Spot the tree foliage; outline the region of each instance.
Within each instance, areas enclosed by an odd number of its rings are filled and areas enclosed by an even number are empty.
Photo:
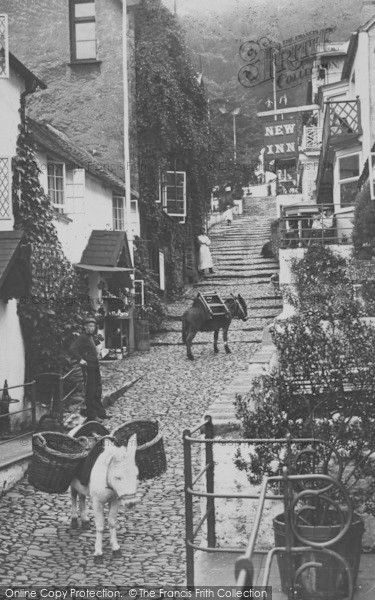
[[[365,259],[370,258],[374,255],[375,245],[375,203],[371,200],[370,191],[370,185],[368,181],[357,195],[355,204],[354,223],[352,238],[353,240],[354,250],[357,257]]]
[[[237,397],[237,413],[243,424],[244,438],[284,438],[289,434],[294,438],[317,438],[325,440],[337,449],[347,468],[345,482],[361,504],[372,488],[366,487],[361,494],[356,485],[357,480],[374,473],[374,465],[370,458],[375,449],[375,407],[373,401],[375,390],[375,329],[364,321],[362,309],[354,297],[352,287],[346,276],[346,262],[328,249],[311,246],[303,258],[294,265],[299,312],[284,321],[276,322],[271,332],[278,352],[279,366],[273,373],[262,375],[255,380],[247,397]],[[238,455],[238,466],[248,472],[251,481],[259,482],[264,475],[279,474],[286,463],[285,445],[275,444],[256,449],[248,459]],[[325,290],[319,296],[313,292],[321,287]],[[294,447],[294,453],[302,449]]]

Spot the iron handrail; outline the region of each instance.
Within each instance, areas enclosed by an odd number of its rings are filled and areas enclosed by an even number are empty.
[[[353,582],[350,568],[344,558],[328,548],[342,539],[349,530],[353,516],[353,508],[347,491],[340,481],[325,474],[288,475],[286,467],[284,467],[282,476],[268,476],[264,478],[252,532],[245,552],[236,562],[236,585],[242,589],[246,586],[252,585],[251,577],[254,571],[252,561],[265,502],[267,488],[270,483],[283,482],[285,486],[284,499],[285,505],[286,547],[275,548],[268,552],[262,586],[267,587],[269,579],[272,559],[276,553],[288,553],[290,561],[293,553],[310,552],[314,549],[332,556],[342,562],[348,577],[349,594],[348,600],[352,599],[353,589]],[[309,494],[319,497],[323,491],[334,486],[338,487],[343,496],[348,508],[346,522],[341,523],[339,533],[328,541],[319,543],[305,538],[300,534],[293,518],[294,509],[301,498]],[[290,494],[289,483],[298,482],[304,481],[314,481],[319,480],[327,482],[328,486],[323,489],[306,490],[296,495],[290,507],[286,496]],[[304,570],[313,567],[318,568],[322,565],[310,561],[302,565],[295,573],[293,587]],[[294,538],[306,545],[304,546],[293,546]],[[288,536],[288,526],[291,530]],[[290,593],[294,593],[293,588]]]
[[[29,387],[35,384],[35,381],[31,381],[33,382],[28,382],[26,383],[13,386],[9,386],[6,388],[0,388],[0,392],[7,391],[11,389],[22,388]]]
[[[324,445],[329,451],[328,457],[335,455],[339,465],[338,473],[340,477],[342,472],[342,459],[332,444],[318,438],[294,438],[290,436],[272,439],[266,438],[215,438],[211,416],[206,415],[204,421],[192,430],[183,431],[186,517],[185,524],[186,529],[185,544],[186,548],[187,578],[188,585],[194,585],[194,550],[216,553],[223,552],[239,553],[243,552],[243,548],[216,548],[215,517],[215,499],[227,498],[259,500],[261,494],[238,494],[218,493],[214,491],[214,475],[213,444],[245,444],[249,445],[260,444],[285,444],[287,448],[287,460],[291,463],[293,445],[310,444],[314,446]],[[206,461],[194,479],[192,473],[191,444],[205,444],[206,454]],[[207,509],[194,530],[193,523],[193,497],[200,498],[205,498],[207,502]],[[194,543],[195,537],[205,521],[207,521],[207,546],[198,545]],[[194,486],[206,473],[206,491],[194,491]],[[284,496],[277,494],[266,494],[264,500],[280,500]],[[191,436],[198,431],[205,434],[204,438],[195,438]],[[299,455],[306,451],[302,450],[297,456],[296,461]],[[316,448],[311,452],[316,454]],[[282,481],[281,477],[275,481]]]

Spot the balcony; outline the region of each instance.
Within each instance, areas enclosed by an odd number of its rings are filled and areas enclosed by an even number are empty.
[[[326,103],[326,107],[322,135],[322,140],[317,181],[318,197],[323,198],[322,194],[325,187],[332,185],[332,173],[328,173],[332,169],[333,157],[333,150],[349,146],[357,141],[362,132],[361,124],[360,101],[358,96],[356,100],[332,101]]]
[[[321,147],[322,137],[322,128],[314,126],[304,126],[303,130],[302,145],[302,151],[306,152],[310,152],[319,151]]]

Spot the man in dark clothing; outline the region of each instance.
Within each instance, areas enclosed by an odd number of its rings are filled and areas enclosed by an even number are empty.
[[[87,416],[88,420],[95,420],[97,416],[100,419],[108,418],[101,402],[102,388],[100,369],[94,336],[96,325],[96,319],[88,317],[84,321],[85,333],[82,333],[72,344],[69,349],[70,355],[79,362],[86,377],[85,396]]]

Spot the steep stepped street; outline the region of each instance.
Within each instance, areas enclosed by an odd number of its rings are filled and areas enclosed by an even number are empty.
[[[168,464],[167,472],[158,478],[139,483],[139,503],[133,508],[120,508],[118,537],[122,552],[121,558],[111,558],[108,529],[106,524],[103,547],[104,560],[102,565],[93,565],[95,530],[93,523],[90,531],[70,529],[70,494],[54,495],[34,491],[25,478],[0,499],[0,585],[150,585],[182,584],[185,578],[184,513],[184,493],[182,439],[183,430],[199,422],[207,409],[241,370],[246,369],[253,353],[258,348],[263,327],[281,310],[281,303],[270,288],[269,277],[277,268],[276,262],[260,257],[261,247],[269,237],[269,223],[275,212],[273,198],[251,199],[244,216],[235,220],[230,227],[221,223],[210,232],[216,273],[190,290],[184,300],[169,305],[169,318],[166,325],[166,332],[157,336],[149,353],[137,353],[111,366],[113,381],[119,388],[126,379],[142,378],[108,409],[110,414],[109,429],[129,420],[140,419],[158,419],[163,435]],[[233,354],[226,355],[220,338],[220,354],[213,354],[213,334],[199,333],[192,348],[197,360],[190,362],[182,345],[179,318],[198,290],[215,290],[225,298],[231,293],[241,294],[246,299],[250,318],[246,323],[234,320],[229,331],[229,343]],[[194,467],[198,468],[200,456],[198,450],[193,455]],[[103,375],[109,366],[102,365]]]

